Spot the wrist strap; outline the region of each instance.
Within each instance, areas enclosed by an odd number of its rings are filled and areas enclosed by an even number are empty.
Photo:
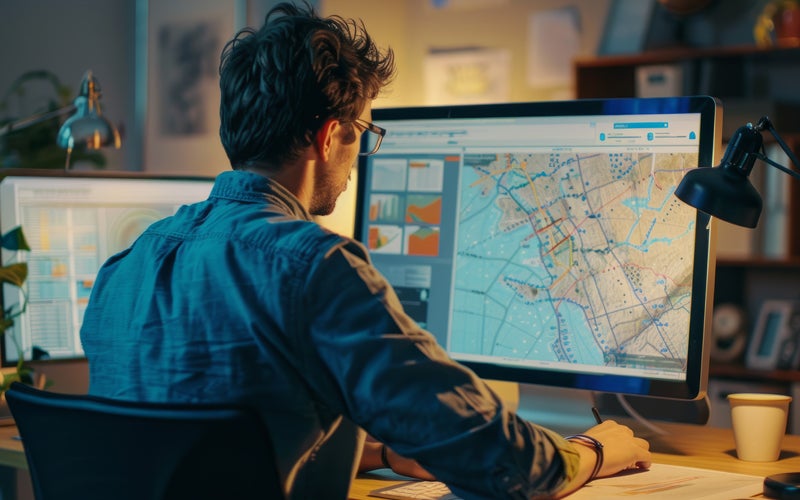
[[[598,475],[602,467],[604,458],[602,443],[593,437],[583,434],[577,434],[575,435],[568,436],[564,439],[571,441],[576,441],[592,447],[596,453],[597,459],[593,470],[587,482],[594,480]]]
[[[388,460],[388,456],[387,447],[383,444],[381,444],[380,455],[382,466],[385,468],[392,469],[391,465]]]

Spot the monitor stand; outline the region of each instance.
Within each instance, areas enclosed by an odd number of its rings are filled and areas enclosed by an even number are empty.
[[[506,403],[516,410],[519,416],[538,425],[551,429],[562,435],[568,435],[582,433],[596,424],[591,409],[594,404],[594,392],[584,390],[487,380],[488,385],[494,389]]]

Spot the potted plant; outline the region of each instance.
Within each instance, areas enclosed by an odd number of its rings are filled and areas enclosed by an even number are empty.
[[[0,394],[4,393],[13,381],[21,381],[27,383],[33,383],[32,368],[25,363],[21,340],[16,337],[14,330],[10,330],[14,325],[16,320],[25,312],[28,301],[28,296],[23,286],[28,274],[28,267],[26,262],[17,261],[18,251],[31,251],[21,227],[19,225],[1,236],[0,245],[4,249],[14,253],[11,259],[0,268],[0,282],[4,286],[9,285],[18,288],[22,291],[23,299],[20,303],[8,308],[3,308],[0,320],[0,340],[4,340],[7,334],[17,350],[17,363],[14,370],[4,375],[0,388]]]

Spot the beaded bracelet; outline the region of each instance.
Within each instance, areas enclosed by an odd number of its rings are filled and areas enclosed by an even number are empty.
[[[593,437],[583,434],[577,434],[575,435],[568,436],[564,439],[578,441],[586,445],[590,445],[596,453],[597,457],[596,463],[587,483],[595,479],[598,475],[602,467],[604,458],[602,443]]]

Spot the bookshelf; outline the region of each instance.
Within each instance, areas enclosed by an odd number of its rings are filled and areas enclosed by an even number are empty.
[[[679,75],[680,95],[714,95],[723,103],[723,143],[740,126],[766,115],[771,118],[778,133],[795,152],[800,152],[800,101],[793,85],[800,77],[800,46],[779,46],[768,48],[747,45],[726,47],[665,49],[629,55],[577,59],[574,64],[576,98],[633,97],[642,94],[636,83],[641,69],[662,65],[678,69],[670,74]],[[781,252],[766,254],[762,243],[748,245],[747,251],[731,257],[726,248],[718,248],[714,304],[732,304],[744,311],[747,336],[751,337],[762,304],[766,299],[800,300],[800,183],[784,173],[779,172],[787,186],[786,212],[770,219],[770,204],[756,177],[773,168],[758,161],[751,178],[764,197],[764,206],[758,228],[753,232],[737,231],[733,238],[761,238],[765,225],[779,223],[786,239]],[[800,370],[754,370],[747,367],[745,354],[730,362],[712,362],[710,368],[712,405],[721,403],[728,388],[750,387],[754,390],[784,392],[800,397]],[[764,135],[765,144],[773,140],[767,131]],[[800,420],[795,431],[800,432]]]

